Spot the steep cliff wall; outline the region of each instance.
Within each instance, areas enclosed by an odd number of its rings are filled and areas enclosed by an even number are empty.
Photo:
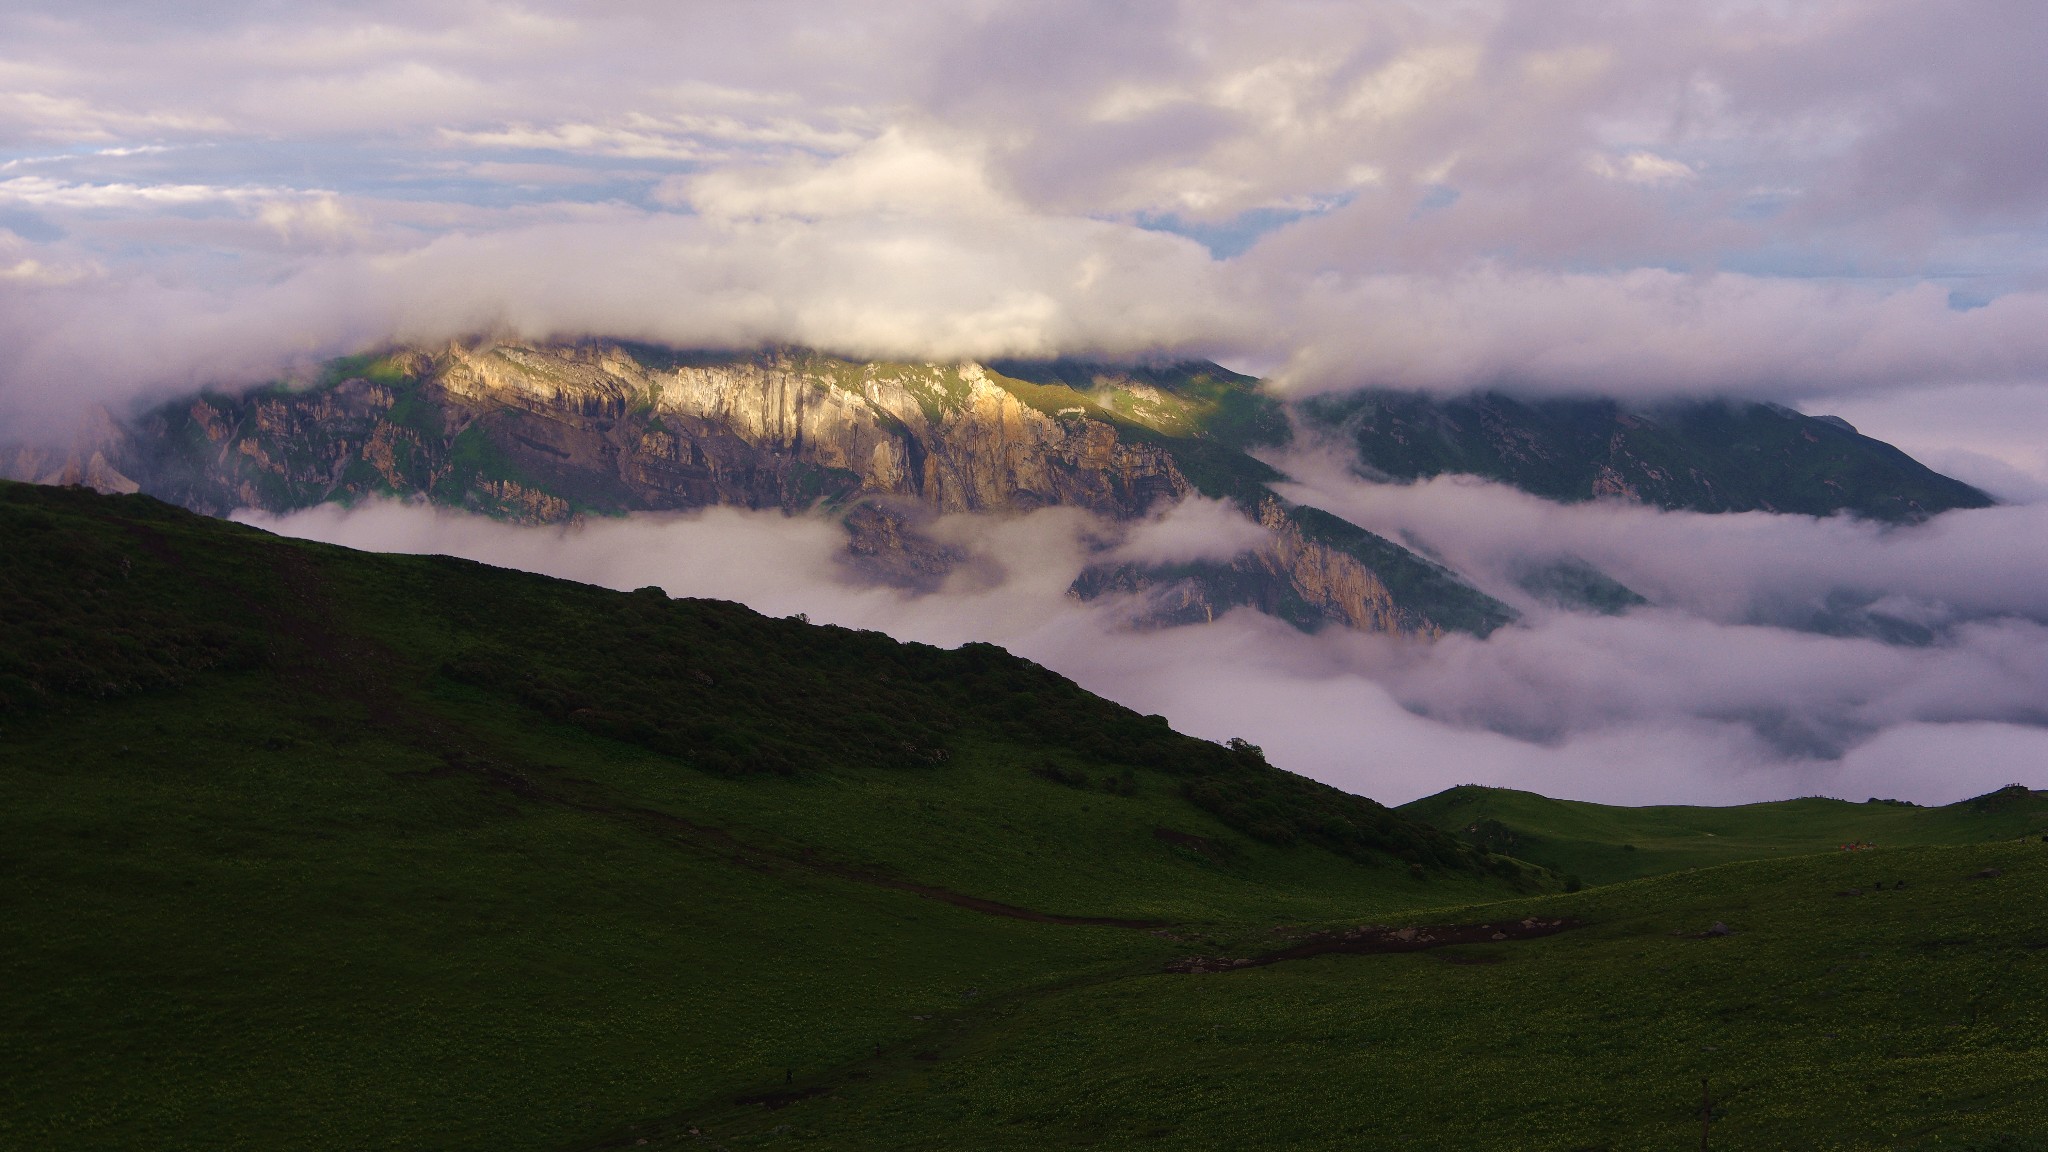
[[[1271,435],[1272,412],[1221,369],[1184,372],[1181,394],[1169,369],[1136,381],[1111,375],[1073,381],[1074,365],[1035,381],[974,364],[853,363],[796,350],[746,354],[685,353],[614,343],[552,345],[490,342],[340,361],[312,386],[199,397],[157,410],[129,432],[117,464],[150,492],[214,515],[249,506],[277,511],[375,496],[420,497],[526,523],[560,522],[584,514],[713,506],[834,510],[848,518],[853,556],[867,570],[904,587],[930,587],[959,556],[918,538],[912,508],[928,513],[1017,511],[1058,504],[1125,521],[1198,491],[1233,499],[1271,531],[1268,544],[1239,558],[1238,592],[1208,596],[1215,612],[1244,603],[1309,623],[1428,634],[1447,626],[1483,631],[1510,618],[1504,609],[1434,565],[1354,527],[1355,539],[1320,534],[1263,486],[1272,471],[1239,451],[1231,435]],[[1206,434],[1203,420],[1224,415],[1230,435]],[[1116,591],[1116,582],[1080,582],[1077,591]],[[1136,572],[1123,584],[1159,585],[1157,577]],[[877,497],[889,504],[886,516],[861,504]]]
[[[733,505],[797,509],[867,491],[912,497],[942,511],[1008,510],[1058,504],[1127,517],[1191,488],[1164,446],[1128,440],[1103,421],[1034,410],[977,365],[854,364],[800,353],[718,357],[636,356],[615,345],[537,347],[491,344],[428,355],[410,352],[340,367],[319,387],[301,391],[273,388],[241,396],[208,395],[157,412],[142,423],[126,457],[152,487],[207,512],[249,506],[279,510],[374,494],[423,494],[519,519],[562,520],[579,512]]]

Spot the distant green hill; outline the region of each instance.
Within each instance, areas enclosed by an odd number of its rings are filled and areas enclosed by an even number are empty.
[[[1698,1139],[1699,1078],[1711,1077],[1713,1147],[2044,1151],[2048,1120],[2048,844],[1977,837],[2032,825],[2035,797],[1995,793],[1981,813],[1877,812],[1963,843],[1755,860],[1557,895],[1552,875],[1266,764],[1255,748],[1194,741],[986,644],[949,651],[647,591],[622,594],[444,558],[378,556],[276,537],[132,497],[0,485],[0,1148],[13,1149],[1036,1149],[1678,1148]]]
[[[1877,799],[1861,803],[1818,797],[1727,807],[1659,806],[1634,808],[1553,799],[1520,790],[1459,786],[1400,806],[1398,811],[1460,836],[1475,846],[1535,862],[1593,883],[1605,883],[1742,860],[1879,847],[1983,842],[2048,832],[2048,794],[2014,786],[1950,805],[1931,808]]]
[[[1660,507],[1708,512],[1768,511],[1826,516],[1842,510],[1885,521],[1917,520],[1949,509],[1988,507],[1992,499],[1974,487],[1935,472],[1892,445],[1862,435],[1839,417],[1809,417],[1775,404],[1697,401],[1630,409],[1611,399],[1520,399],[1496,393],[1444,398],[1387,390],[1369,390],[1309,400],[1300,406],[1305,423],[1350,440],[1361,473],[1407,481],[1445,474],[1469,474],[1493,479],[1551,499],[1570,502],[1617,496]]]

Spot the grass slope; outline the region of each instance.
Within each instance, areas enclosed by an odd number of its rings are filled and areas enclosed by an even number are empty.
[[[143,499],[0,485],[0,1148],[324,1149],[1691,1148],[1701,1076],[1713,1079],[1713,1148],[2047,1150],[2048,845],[2034,838],[1747,861],[1545,896],[1538,874],[1267,766],[1251,751],[1194,742],[986,646],[949,652],[647,593],[619,594],[444,559],[368,556],[204,520]],[[1328,955],[1191,975],[1187,957],[1256,958],[1362,925],[1485,925],[1464,944],[1396,955]],[[1990,811],[1923,834],[1971,839],[2028,824],[2031,797],[1993,795]],[[1489,930],[1541,919],[1574,926],[1540,938],[1495,940]]]
[[[1845,844],[1889,847],[1980,842],[2048,833],[2048,795],[2016,786],[1946,806],[1932,808],[1876,799],[1861,803],[1818,797],[1729,807],[1659,806],[1632,808],[1554,799],[1518,790],[1469,786],[1455,787],[1401,806],[1402,813],[1456,834],[1489,851],[1512,855],[1599,884],[1748,859],[1839,851]]]
[[[375,556],[273,537],[138,498],[0,485],[0,1147],[559,1147],[631,1119],[751,1091],[915,1041],[923,1016],[981,994],[1015,994],[1125,965],[1156,965],[1182,945],[1133,926],[1069,921],[1172,921],[1186,934],[1276,913],[1299,918],[1480,897],[1541,879],[1343,793],[1268,768],[1255,751],[1190,740],[987,645],[949,652],[708,603],[605,591],[446,559]]]
[[[1423,924],[1569,915],[1586,926],[1541,939],[1394,955],[1333,955],[1200,976],[1141,971],[942,1017],[925,1063],[880,1061],[828,1082],[829,1091],[773,1112],[755,1106],[687,1117],[730,1148],[891,1149],[1672,1149],[1698,1148],[1702,1077],[1711,1081],[1713,1149],[2043,1149],[2048,1131],[2048,934],[2038,913],[2048,899],[2048,845],[2033,841],[1750,862],[1515,903],[1411,914]]]

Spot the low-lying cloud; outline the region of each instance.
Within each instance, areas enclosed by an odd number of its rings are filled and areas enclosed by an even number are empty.
[[[1818,793],[1947,802],[2013,781],[2048,786],[2048,602],[2018,574],[2048,564],[2048,533],[2025,531],[2045,514],[2033,508],[1954,513],[1912,530],[1780,516],[1711,517],[1592,506],[1553,509],[1548,526],[1520,494],[1493,489],[1478,496],[1533,524],[1524,532],[1475,516],[1429,544],[1474,563],[1481,582],[1520,599],[1526,621],[1483,640],[1457,634],[1433,643],[1329,629],[1311,636],[1246,610],[1197,627],[1134,631],[1127,602],[1076,602],[1065,588],[1115,530],[1067,508],[1010,517],[946,517],[933,533],[985,559],[975,572],[925,596],[850,581],[836,558],[846,538],[824,518],[718,509],[533,530],[418,505],[381,504],[250,519],[271,529],[365,548],[448,553],[625,589],[647,584],[943,645],[987,639],[1046,664],[1093,690],[1207,738],[1252,738],[1282,766],[1394,803],[1469,781],[1614,802],[1740,802]],[[1555,556],[1561,547],[1634,581],[1658,603],[1617,618],[1555,610],[1516,593],[1503,575],[1514,561]],[[1929,634],[1905,642],[1870,634],[1824,634],[1786,616],[1786,603],[1827,597],[1836,586],[1906,615],[1919,605]],[[1226,510],[1196,504],[1136,529],[1122,547],[1146,549],[1175,536],[1213,555],[1236,546]],[[1474,500],[1473,485],[1379,486],[1350,481],[1331,484],[1390,529],[1417,501]],[[1973,564],[2009,571],[2014,579],[1969,580]],[[1715,557],[1694,571],[1684,555]],[[1746,574],[1729,582],[1716,563]]]

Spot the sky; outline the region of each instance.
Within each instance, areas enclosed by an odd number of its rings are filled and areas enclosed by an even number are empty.
[[[1648,798],[1601,763],[1647,757],[1629,779],[1722,798],[1865,780],[1938,794],[1965,760],[1994,775],[2045,762],[2023,699],[1978,709],[1930,704],[1941,686],[2003,699],[2038,687],[2040,607],[2023,585],[2048,467],[2048,12],[2037,0],[1709,0],[937,2],[179,3],[14,0],[0,11],[0,442],[67,426],[87,404],[121,411],[197,387],[271,380],[326,357],[394,341],[599,335],[699,346],[809,345],[852,356],[950,359],[1007,355],[1217,358],[1293,396],[1368,386],[1626,397],[1740,396],[1838,414],[2008,502],[1901,543],[1855,525],[1532,509],[1486,486],[1363,487],[1304,455],[1297,493],[1459,554],[1486,578],[1512,528],[1534,522],[1661,591],[1655,610],[1617,622],[1562,618],[1417,658],[1272,632],[1259,620],[1142,638],[1033,592],[1057,566],[1011,564],[1011,591],[1035,604],[1002,638],[1106,683],[1131,659],[1165,692],[1178,645],[1264,677],[1230,681],[1271,716],[1353,715],[1296,742],[1292,763],[1329,778],[1360,779],[1336,749],[1373,739],[1407,748],[1398,790],[1479,776]],[[1847,589],[1852,599],[1902,598],[1938,625],[1938,642],[1912,650],[1790,628],[1801,607]],[[838,583],[818,561],[802,594],[948,636],[965,591],[895,605]],[[1779,665],[1808,668],[1795,719],[1823,736],[1768,739],[1734,681]],[[404,509],[300,527],[530,547]],[[1571,670],[1645,665],[1725,644],[1723,672],[1623,684]],[[532,565],[583,572],[627,538],[534,536]],[[718,519],[633,526],[651,556],[675,539],[757,541]],[[1176,704],[1196,723],[1245,711],[1188,686]]]

